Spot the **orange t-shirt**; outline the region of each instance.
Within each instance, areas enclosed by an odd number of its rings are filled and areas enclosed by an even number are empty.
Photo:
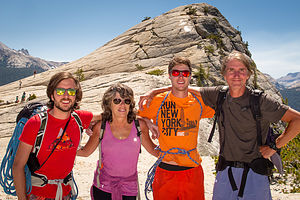
[[[139,110],[138,115],[153,120],[153,123],[157,124],[160,132],[159,140],[159,144],[162,151],[166,151],[172,148],[179,148],[187,151],[195,148],[197,149],[197,142],[199,126],[199,122],[201,118],[210,118],[214,116],[214,110],[204,104],[202,98],[197,96],[197,100],[190,92],[186,98],[178,98],[173,95],[172,92],[165,92],[154,97],[149,107],[144,109],[143,111]],[[162,161],[174,161],[181,166],[194,167],[198,165],[190,159],[187,155],[173,154],[167,154]],[[190,157],[198,163],[200,164],[202,160],[197,150],[194,150],[190,152]],[[167,94],[168,95],[163,104],[162,103]],[[158,119],[157,116],[158,109],[159,110]],[[177,152],[176,150],[171,152]]]

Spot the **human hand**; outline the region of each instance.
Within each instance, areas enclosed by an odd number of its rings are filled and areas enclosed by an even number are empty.
[[[152,134],[151,138],[154,140],[159,138],[159,131],[158,126],[154,124],[149,120],[146,121],[148,127]]]
[[[260,152],[264,158],[268,159],[269,158],[275,153],[276,153],[276,151],[268,146],[269,145],[264,145],[259,147]]]
[[[151,138],[154,140],[159,138],[159,131],[158,126],[154,125],[153,126],[152,128],[149,128],[152,134]]]
[[[148,108],[150,104],[150,102],[151,102],[153,98],[151,94],[152,93],[146,93],[145,95],[141,95],[140,98],[138,105],[139,105],[139,109],[141,110],[145,109],[142,107],[144,107],[144,103],[147,107]]]
[[[92,136],[93,134],[93,129],[95,125],[96,124],[100,121],[91,121],[89,127],[85,130],[87,131],[85,131],[88,136]]]

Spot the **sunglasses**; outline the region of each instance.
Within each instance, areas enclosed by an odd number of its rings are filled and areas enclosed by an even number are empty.
[[[60,96],[64,95],[67,90],[68,95],[71,96],[75,96],[76,92],[76,89],[71,88],[67,89],[63,88],[56,88],[55,91],[56,89],[56,94]]]
[[[113,99],[113,103],[117,105],[121,103],[123,101],[126,105],[130,105],[131,104],[131,100],[130,99],[126,99],[122,100],[123,99],[115,98],[117,99]]]
[[[190,75],[190,71],[188,70],[181,70],[183,71],[177,70],[172,70],[171,75],[172,73],[172,76],[176,77],[180,75],[181,73],[183,77],[189,77]]]

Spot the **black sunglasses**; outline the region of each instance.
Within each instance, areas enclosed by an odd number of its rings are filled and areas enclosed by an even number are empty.
[[[123,100],[119,98],[115,98],[114,100],[113,98],[113,103],[117,105],[121,103],[123,101],[126,105],[130,105],[131,104],[131,100],[129,99],[125,99]]]

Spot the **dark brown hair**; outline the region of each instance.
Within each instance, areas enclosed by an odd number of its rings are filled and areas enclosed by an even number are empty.
[[[133,90],[129,87],[121,83],[116,83],[109,87],[104,94],[102,100],[102,104],[101,104],[103,112],[102,115],[102,119],[105,121],[113,122],[112,115],[111,105],[112,101],[116,95],[117,91],[124,100],[124,98],[128,98],[132,101],[131,102],[129,109],[129,112],[127,116],[127,122],[130,123],[136,118],[136,113],[135,106],[134,95]]]
[[[52,95],[54,95],[54,92],[57,86],[62,80],[69,79],[73,79],[75,83],[76,95],[75,103],[73,107],[73,110],[79,109],[80,108],[79,104],[82,98],[82,91],[79,80],[74,77],[71,73],[67,72],[59,72],[52,76],[48,84],[47,89],[47,95],[49,99],[48,103],[47,104],[48,108],[53,109],[54,105],[54,103],[51,98]]]
[[[183,64],[187,65],[191,73],[192,71],[192,69],[190,60],[188,58],[180,57],[174,57],[169,63],[168,69],[168,73],[170,74],[174,66],[178,65],[179,64]]]

